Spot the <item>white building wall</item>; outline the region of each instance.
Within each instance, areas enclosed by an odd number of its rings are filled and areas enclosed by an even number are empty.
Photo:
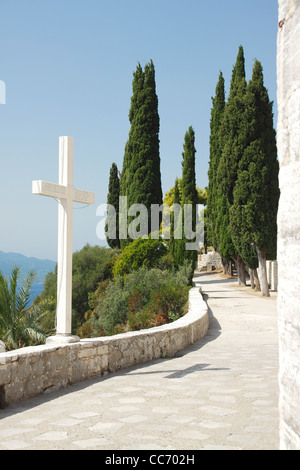
[[[280,174],[279,178],[281,193],[278,217],[278,297],[280,364],[279,378],[280,396],[279,406],[280,410],[280,449],[285,450],[300,450],[300,0],[279,0],[279,14],[277,64],[278,98],[278,156],[280,164]]]

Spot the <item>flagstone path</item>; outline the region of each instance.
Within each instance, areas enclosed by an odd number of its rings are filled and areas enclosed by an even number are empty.
[[[0,450],[22,449],[79,450],[103,449],[112,450],[137,450],[141,449],[160,450],[279,450],[278,401],[278,346],[276,294],[272,293],[270,298],[264,298],[247,288],[240,288],[234,279],[225,279],[221,275],[204,273],[195,276],[195,282],[201,286],[209,307],[210,327],[207,337],[172,358],[165,358],[71,386],[61,391],[36,397],[0,411]]]

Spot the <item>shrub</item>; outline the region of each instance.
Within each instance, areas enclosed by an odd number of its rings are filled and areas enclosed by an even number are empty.
[[[188,300],[189,287],[185,286],[180,287],[171,285],[166,285],[157,290],[153,292],[148,307],[156,315],[160,315],[166,318],[167,322],[171,321],[170,313],[173,318],[178,318],[183,315],[184,308]]]
[[[90,307],[94,303],[95,307],[92,316],[88,321],[91,326],[90,336],[112,335],[131,330],[136,330],[161,325],[177,319],[185,313],[185,308],[188,297],[191,266],[186,263],[177,271],[162,271],[156,268],[150,269],[144,266],[123,278],[119,276],[113,281],[109,281],[106,285],[102,285],[98,292],[97,300],[91,298]],[[84,332],[83,328],[78,334]]]
[[[156,325],[155,319],[155,315],[147,308],[145,308],[141,310],[136,312],[128,312],[127,317],[127,330],[129,331],[133,331],[150,328]]]
[[[139,238],[128,245],[119,256],[113,267],[113,274],[115,279],[118,276],[124,276],[138,269],[143,266],[150,268],[157,267],[161,258],[167,254],[167,248],[164,242],[159,239],[143,239]]]
[[[103,328],[106,334],[110,335],[115,325],[123,323],[126,317],[129,292],[124,284],[123,280],[121,278],[117,278],[114,282],[111,281],[107,287],[104,295],[100,297],[98,304],[95,310],[95,314],[98,319],[96,322],[96,327],[97,331]]]
[[[85,318],[85,314],[89,308],[95,308],[89,304],[93,301],[93,294],[100,283],[112,278],[112,271],[115,260],[116,261],[118,251],[99,246],[91,246],[87,243],[81,250],[74,253],[72,259],[73,263],[72,268],[72,299],[73,325],[74,329],[78,328],[83,325]],[[48,273],[45,279],[44,288],[42,294],[36,298],[34,304],[37,305],[50,298],[56,302],[57,290],[57,266],[54,272]]]

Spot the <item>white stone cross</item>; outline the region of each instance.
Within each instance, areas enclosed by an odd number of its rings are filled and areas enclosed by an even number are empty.
[[[46,343],[63,342],[67,343],[79,341],[78,336],[72,336],[72,236],[73,214],[73,201],[86,204],[94,204],[94,193],[75,189],[73,186],[73,139],[69,137],[64,136],[59,138],[59,184],[56,184],[38,180],[32,182],[32,193],[34,194],[52,197],[58,199],[58,249],[57,275],[57,288],[56,335],[48,338]]]

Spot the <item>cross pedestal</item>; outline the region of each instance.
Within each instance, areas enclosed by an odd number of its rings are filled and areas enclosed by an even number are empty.
[[[78,337],[72,335],[72,236],[73,214],[73,201],[86,204],[94,204],[94,193],[75,189],[73,186],[73,139],[69,137],[59,137],[59,184],[51,183],[39,180],[32,182],[32,193],[58,199],[58,249],[57,272],[57,299],[56,322],[56,336],[47,338],[47,343],[70,343],[79,341]]]

